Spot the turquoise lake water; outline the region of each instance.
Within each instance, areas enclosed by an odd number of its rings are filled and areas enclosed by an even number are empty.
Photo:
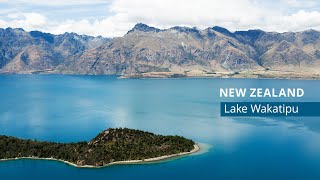
[[[110,127],[124,127],[140,129],[162,134],[181,135],[212,147],[206,153],[194,155],[160,163],[137,165],[120,165],[97,169],[80,169],[59,162],[40,160],[24,160],[0,162],[0,180],[23,179],[87,179],[91,178],[104,179],[226,179],[301,179],[320,180],[320,118],[316,117],[282,118],[236,118],[220,117],[220,101],[229,100],[219,98],[219,88],[228,87],[236,87],[305,88],[305,97],[298,99],[284,99],[288,101],[320,101],[320,81],[292,80],[218,79],[118,79],[114,76],[74,76],[52,75],[1,75],[0,80],[0,134],[32,139],[63,142],[90,140],[101,131]],[[230,99],[234,101],[254,101],[262,99]],[[276,101],[270,98],[263,101]]]

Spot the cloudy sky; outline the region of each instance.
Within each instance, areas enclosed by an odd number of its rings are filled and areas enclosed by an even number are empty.
[[[180,26],[197,27],[201,29],[214,26],[222,26],[227,28],[232,31],[238,30],[259,29],[282,32],[287,31],[299,31],[309,29],[313,29],[320,30],[320,0],[217,0],[0,0],[0,27],[4,28],[9,27],[20,27],[26,30],[38,30],[58,34],[66,32],[75,32],[80,34],[99,35],[110,37],[122,36],[138,22],[161,28],[168,28],[174,26]]]

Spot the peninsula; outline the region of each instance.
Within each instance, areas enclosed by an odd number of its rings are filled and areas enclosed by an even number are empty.
[[[138,130],[123,128],[111,129],[103,131],[89,142],[66,143],[46,142],[41,142],[34,140],[25,140],[13,137],[4,136],[0,136],[0,160],[26,159],[24,158],[55,160],[64,162],[77,167],[101,167],[112,164],[119,164],[136,163],[156,161],[172,157],[189,154],[198,151],[199,149],[198,145],[193,141],[180,136],[164,136]]]

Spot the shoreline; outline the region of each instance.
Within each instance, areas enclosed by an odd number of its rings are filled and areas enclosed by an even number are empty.
[[[211,71],[201,70],[179,71],[157,72],[146,72],[140,73],[124,74],[119,77],[121,79],[144,79],[152,78],[156,79],[167,78],[222,78],[220,79],[229,78],[237,78],[260,79],[308,79],[312,80],[316,79],[320,79],[320,71],[313,69],[268,69],[268,70],[257,69],[255,70],[229,71]]]
[[[156,162],[160,161],[177,157],[180,157],[192,154],[197,152],[200,151],[200,147],[196,142],[194,145],[194,149],[188,152],[184,152],[176,154],[162,156],[158,157],[150,158],[142,160],[136,160],[118,161],[112,162],[107,164],[103,166],[84,165],[80,166],[78,165],[64,160],[52,158],[53,157],[49,158],[29,157],[21,157],[4,159],[0,159],[0,163],[2,161],[9,161],[26,159],[37,160],[45,160],[56,161],[64,163],[77,168],[102,168],[113,165],[117,165],[136,164],[142,164]]]
[[[163,76],[161,75],[157,76],[151,75],[153,76],[145,75],[130,75],[108,74],[73,74],[47,73],[39,73],[39,75],[53,75],[74,76],[115,76],[119,79],[260,79],[281,80],[320,80],[320,74],[308,74],[304,76],[295,75],[283,76],[282,75],[278,76],[271,76],[258,74],[242,75],[243,74],[237,75],[229,75],[231,74],[225,75],[190,75],[174,77],[170,76]],[[28,73],[1,73],[0,71],[0,76],[3,75],[36,75],[38,74]]]
[[[201,70],[195,71],[183,71],[185,72],[180,71],[158,72],[148,72],[128,74],[88,74],[68,73],[64,73],[53,71],[43,71],[39,72],[29,71],[15,73],[3,72],[0,71],[0,75],[8,75],[12,74],[19,75],[37,74],[50,75],[50,74],[55,75],[74,75],[83,76],[81,75],[90,76],[116,76],[120,79],[161,79],[192,78],[203,78],[226,79],[230,78],[237,79],[268,79],[301,80],[320,80],[320,73],[318,70],[310,69],[282,69],[284,70],[276,69],[272,69],[268,70],[254,70],[232,71],[224,71],[208,72],[204,70],[200,71]]]

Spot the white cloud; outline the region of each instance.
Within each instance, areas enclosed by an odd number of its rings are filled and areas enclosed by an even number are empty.
[[[72,19],[59,21],[54,19],[48,20],[45,16],[35,13],[7,14],[9,19],[0,21],[0,26],[21,27],[27,30],[31,30],[35,29],[58,34],[66,32],[75,32],[80,34],[101,35],[111,37],[123,35],[138,22],[144,23],[161,28],[166,28],[178,25],[203,28],[214,26],[216,25],[225,27],[231,30],[262,29],[268,31],[276,31],[280,32],[289,31],[297,31],[314,28],[320,31],[320,12],[316,11],[301,10],[290,12],[283,12],[275,8],[260,7],[259,3],[255,3],[250,0],[196,0],[198,1],[190,0],[156,0],[152,1],[148,0],[113,0],[106,10],[106,15],[111,13],[111,15],[92,21],[87,19],[77,20]],[[67,1],[57,0],[59,1],[40,1],[32,0],[31,3],[41,3],[49,5],[56,5],[71,4],[76,2],[75,0]],[[303,7],[301,0],[281,0],[287,4],[287,8],[292,6],[299,7]],[[98,3],[103,0],[96,0],[92,1],[82,0],[78,3]],[[306,3],[312,4],[314,0],[307,0]]]
[[[249,21],[257,21],[260,17],[269,14],[264,9],[254,6],[247,0],[236,0],[238,1],[228,0],[221,1],[215,0],[174,0],[176,1],[168,0],[155,1],[143,0],[137,0],[133,1],[127,0],[117,0],[111,5],[111,10],[116,13],[125,13],[130,21],[142,21],[162,27],[166,27],[176,25],[182,25],[206,27],[214,24],[221,23],[229,24],[230,22],[237,23]]]
[[[37,28],[38,28],[46,24],[47,23],[47,19],[43,15],[36,13],[26,13],[22,15],[26,18],[21,22],[32,27]]]
[[[14,0],[16,1],[12,1],[9,3],[16,4],[18,3],[23,4],[29,4],[47,6],[57,6],[74,5],[78,5],[95,4],[102,4],[112,1],[110,0]],[[0,2],[10,2],[7,0],[0,0]]]
[[[21,18],[21,13],[9,13],[8,15],[7,13],[7,17],[11,19],[14,19]]]
[[[316,6],[318,3],[317,1],[313,0],[283,0],[281,1],[290,7],[299,8],[308,8]]]
[[[301,3],[297,0],[283,0],[281,1],[288,5],[292,7],[298,7]]]
[[[43,28],[47,23],[48,21],[46,17],[40,14],[36,13],[14,13],[12,14],[8,14],[8,16],[7,17],[12,19],[14,20],[10,20],[6,21],[2,20],[0,22],[1,27],[20,27],[24,28],[28,30],[39,29]]]
[[[6,25],[8,23],[2,20],[0,20],[0,27],[5,27]]]
[[[289,16],[285,16],[279,21],[282,22],[283,22],[282,27],[284,31],[300,31],[308,29],[315,29],[320,30],[320,12],[313,11],[311,12],[307,12],[302,10]]]
[[[124,34],[127,31],[137,22],[141,22],[161,28],[166,28],[178,25],[185,26],[204,28],[216,25],[225,27],[233,31],[238,30],[255,29],[257,28],[269,31],[277,31],[281,32],[288,31],[297,31],[311,28],[320,29],[320,14],[316,11],[309,12],[305,11],[300,11],[292,14],[288,14],[284,12],[280,12],[275,9],[260,7],[258,3],[253,3],[249,0],[226,0],[222,1],[218,0],[197,0],[196,2],[193,0],[161,0],[156,1],[144,0],[116,0],[110,5],[110,10],[114,15],[105,19],[99,23],[94,25],[98,26],[110,27],[109,34],[118,35]]]

